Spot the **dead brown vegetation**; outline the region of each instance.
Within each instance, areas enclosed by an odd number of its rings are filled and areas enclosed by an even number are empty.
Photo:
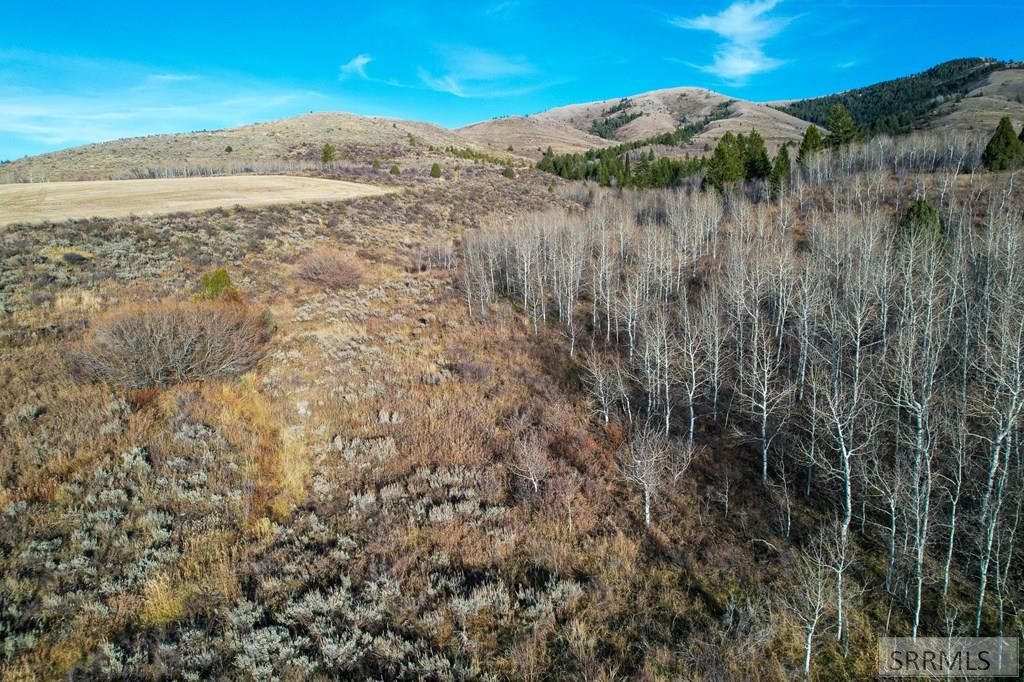
[[[365,279],[365,269],[356,257],[333,248],[327,247],[317,247],[305,254],[298,266],[298,273],[301,278],[329,290],[350,289],[358,287]]]
[[[116,310],[99,320],[87,341],[72,354],[70,361],[81,375],[90,379],[111,382],[131,390],[241,374],[254,366],[262,356],[269,334],[260,315],[242,305],[226,302],[192,303],[167,302],[153,307],[131,306]]]

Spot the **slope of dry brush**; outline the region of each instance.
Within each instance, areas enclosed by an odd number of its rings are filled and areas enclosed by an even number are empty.
[[[131,390],[241,374],[253,367],[263,354],[268,332],[261,316],[240,304],[223,302],[183,303],[169,302],[150,307],[134,306],[114,311],[98,321],[87,340],[72,356],[72,362],[83,375],[94,380],[108,381]]]

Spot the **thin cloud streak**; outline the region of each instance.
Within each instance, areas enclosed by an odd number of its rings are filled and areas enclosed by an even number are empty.
[[[782,60],[767,56],[764,51],[764,43],[784,31],[793,18],[767,16],[779,4],[780,0],[762,0],[753,2],[735,2],[717,15],[701,15],[697,17],[672,19],[669,23],[681,29],[711,32],[725,39],[715,52],[711,65],[690,64],[695,68],[714,75],[734,85],[743,85],[752,76],[773,70],[784,64]]]
[[[442,73],[437,75],[422,66],[417,71],[420,82],[428,89],[462,98],[486,98],[509,97],[529,93],[546,86],[545,84],[525,82],[536,73],[534,67],[522,57],[510,57],[471,47],[446,47],[441,49]]]
[[[155,70],[139,64],[80,59],[39,53],[0,51],[0,62],[7,62],[6,78],[0,81],[0,158],[12,158],[39,147],[69,146],[137,136],[233,126],[313,108],[327,101],[326,96],[316,91],[295,89],[233,74],[197,74]],[[41,89],[40,81],[55,84],[51,90]],[[46,74],[43,78],[31,74]]]

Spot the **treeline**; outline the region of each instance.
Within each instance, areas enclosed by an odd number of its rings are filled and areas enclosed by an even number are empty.
[[[570,355],[579,355],[597,420],[621,425],[634,436],[621,455],[623,478],[635,486],[648,522],[656,524],[673,481],[706,443],[703,430],[738,429],[757,454],[747,473],[763,485],[766,516],[777,518],[777,537],[764,539],[771,546],[794,542],[801,558],[785,567],[774,602],[801,627],[807,673],[820,632],[829,629],[846,653],[882,633],[1015,634],[1020,626],[1021,549],[1016,541],[1024,507],[1024,233],[1021,194],[990,176],[964,194],[943,191],[936,210],[925,209],[912,186],[836,184],[813,201],[751,204],[740,195],[710,192],[601,196],[585,215],[547,214],[466,239],[463,286],[469,314],[483,316],[500,297],[517,303],[538,331],[548,324],[561,332]],[[900,220],[877,209],[895,203]]]
[[[684,179],[694,175],[704,168],[706,162],[700,158],[673,159],[666,157],[656,157],[653,148],[645,154],[636,155],[630,153],[645,147],[668,146],[680,146],[687,143],[713,121],[728,117],[730,102],[722,103],[699,121],[681,126],[674,131],[631,142],[604,148],[591,150],[581,154],[557,154],[549,147],[537,165],[538,169],[569,180],[586,180],[595,182],[602,186],[645,188],[661,188],[678,187]]]
[[[448,146],[444,150],[457,158],[479,162],[489,163],[497,165],[509,165],[509,159],[497,156],[469,148],[465,148],[452,146]]]
[[[964,95],[974,81],[994,71],[1005,67],[1006,63],[984,58],[969,58],[946,62],[918,74],[819,98],[798,101],[780,108],[780,110],[807,121],[827,127],[826,121],[835,106],[839,104],[848,110],[856,123],[867,135],[907,133],[915,129],[918,122],[947,99]]]
[[[585,154],[574,154],[556,155],[549,149],[538,163],[537,168],[569,180],[589,180],[605,187],[661,188],[676,187],[686,178],[692,176],[704,167],[704,159],[687,157],[680,160],[665,157],[655,158],[653,151],[639,156],[635,161],[631,161],[630,156],[616,147]]]

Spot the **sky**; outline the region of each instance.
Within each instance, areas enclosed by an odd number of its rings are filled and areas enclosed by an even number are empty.
[[[348,1],[148,2],[113,0],[7,0],[0,23],[0,161],[81,144],[147,134],[223,128],[324,110],[414,119],[455,127],[499,116],[534,113],[554,106],[630,95],[654,89],[682,86],[706,87],[734,97],[762,101],[816,96],[910,74],[950,59],[971,56],[1024,60],[1024,2],[783,0],[687,1],[642,3],[562,0],[481,0],[477,2]]]

